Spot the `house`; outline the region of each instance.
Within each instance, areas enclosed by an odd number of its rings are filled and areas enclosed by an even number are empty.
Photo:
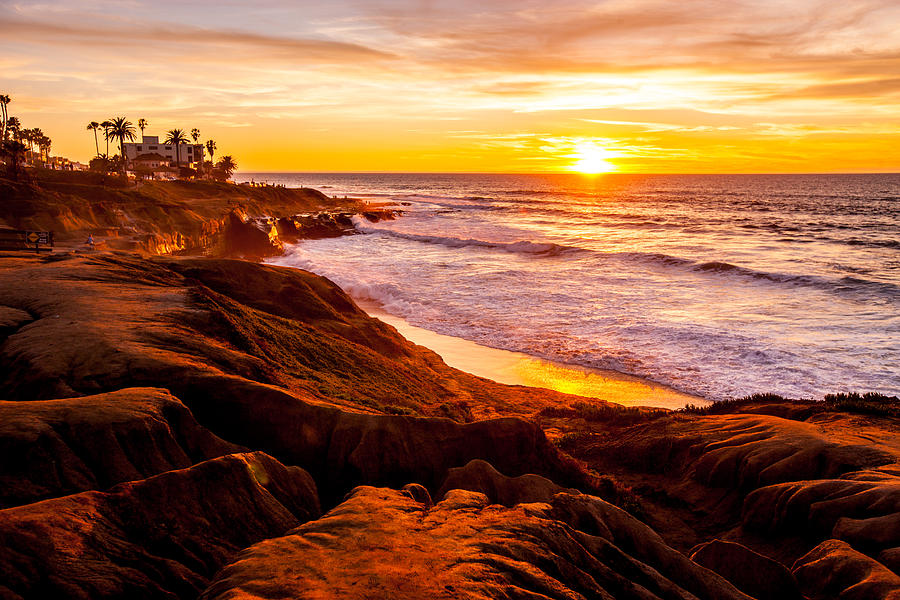
[[[170,166],[170,162],[175,162],[157,152],[149,152],[151,153],[141,154],[129,160],[129,166],[130,166],[136,169],[141,168],[147,168],[151,169],[160,167],[161,166]]]
[[[204,144],[179,144],[176,152],[176,146],[172,144],[160,143],[158,136],[143,136],[141,143],[129,142],[124,144],[124,151],[130,167],[133,161],[143,155],[157,154],[174,165],[179,157],[181,162],[177,166],[197,168],[202,162],[204,158]]]
[[[161,180],[173,180],[178,178],[180,170],[178,167],[172,166],[173,160],[156,152],[148,152],[150,153],[140,154],[129,161],[129,173],[137,177]]]

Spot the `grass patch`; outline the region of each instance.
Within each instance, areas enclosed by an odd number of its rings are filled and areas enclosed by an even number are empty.
[[[676,410],[677,413],[697,415],[727,414],[737,412],[742,407],[753,404],[778,404],[794,401],[776,394],[766,393],[768,394],[755,394],[735,399],[729,399],[715,402],[707,406],[698,406],[690,404],[681,409]]]
[[[883,416],[900,417],[900,398],[871,392],[861,394],[853,392],[849,393],[829,394],[825,396],[826,410]]]
[[[595,404],[583,401],[577,401],[569,407],[546,407],[537,414],[542,417],[551,418],[583,419],[589,422],[600,422],[625,426],[657,419],[670,413],[671,411],[651,409],[639,407],[629,407],[612,404]]]

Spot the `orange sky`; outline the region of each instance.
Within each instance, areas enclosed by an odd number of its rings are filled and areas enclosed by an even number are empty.
[[[203,2],[78,0],[27,2],[0,1],[0,91],[13,97],[8,112],[53,138],[53,153],[84,161],[94,154],[94,141],[85,124],[115,116],[148,119],[152,135],[175,127],[200,129],[204,138],[216,139],[219,154],[234,154],[242,171],[487,171],[524,172],[572,169],[580,147],[598,147],[616,170],[639,172],[749,172],[900,171],[900,4],[896,0],[814,1],[613,0],[604,2],[369,0],[318,2]]]

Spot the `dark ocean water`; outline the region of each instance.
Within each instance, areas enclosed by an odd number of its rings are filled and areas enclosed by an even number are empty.
[[[769,391],[792,397],[819,397],[830,392],[869,391],[900,395],[900,175],[573,176],[569,175],[275,174],[244,174],[239,178],[317,188],[326,193],[397,204],[406,214],[394,222],[358,223],[365,235],[302,242],[274,262],[305,268],[329,277],[355,297],[380,303],[385,309],[421,327],[485,344],[564,362],[637,374],[713,400]]]

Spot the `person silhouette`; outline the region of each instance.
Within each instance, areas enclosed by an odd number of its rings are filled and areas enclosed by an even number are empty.
[[[89,236],[86,242],[90,249],[94,250],[94,242],[92,234],[89,234]]]

